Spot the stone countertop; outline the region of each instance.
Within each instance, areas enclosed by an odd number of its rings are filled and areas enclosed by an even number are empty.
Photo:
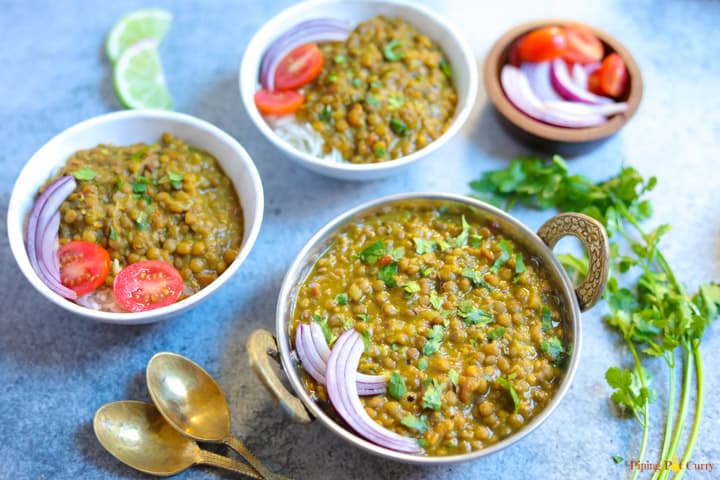
[[[237,138],[254,158],[266,189],[265,221],[256,246],[239,272],[211,300],[177,318],[154,325],[125,327],[94,323],[72,316],[40,297],[22,276],[11,255],[6,232],[7,207],[13,183],[26,160],[51,137],[81,120],[121,108],[113,93],[110,67],[104,57],[103,38],[122,13],[148,5],[138,1],[124,2],[9,0],[3,2],[0,89],[3,97],[0,112],[0,303],[0,413],[4,445],[0,479],[147,478],[117,462],[100,447],[92,432],[91,420],[99,405],[119,399],[150,400],[142,376],[148,359],[158,351],[175,351],[198,361],[219,381],[231,405],[234,432],[273,469],[300,479],[320,479],[615,478],[627,476],[627,464],[614,465],[612,454],[631,459],[641,442],[638,424],[612,415],[604,373],[609,366],[631,362],[617,335],[602,323],[603,306],[583,315],[584,345],[574,385],[551,418],[523,441],[495,455],[472,462],[433,468],[410,466],[377,458],[340,441],[319,423],[304,426],[291,423],[249,370],[244,343],[253,329],[273,329],[275,302],[283,275],[298,250],[317,228],[345,209],[377,196],[404,191],[429,190],[469,193],[468,182],[489,169],[501,168],[516,155],[532,153],[506,135],[490,112],[482,86],[474,114],[460,135],[424,162],[389,180],[352,184],[317,176],[285,160],[257,131],[242,108],[237,87],[237,69],[246,44],[259,27],[291,2],[285,1],[152,1],[174,13],[174,22],[160,49],[177,110],[208,120]],[[571,170],[599,180],[616,173],[622,162],[636,167],[646,176],[657,175],[659,183],[651,195],[656,211],[649,225],[670,221],[673,226],[662,247],[680,278],[691,287],[720,277],[720,175],[717,171],[720,133],[720,63],[716,58],[720,37],[720,3],[702,0],[577,2],[571,0],[494,2],[492,8],[479,2],[434,0],[427,3],[459,28],[472,45],[479,67],[495,37],[519,22],[546,17],[571,18],[598,26],[624,42],[641,66],[646,88],[641,108],[626,128],[598,149],[570,161]],[[690,472],[688,478],[713,478],[720,466],[720,392],[711,354],[720,348],[716,325],[707,333],[702,351],[707,365],[705,419],[693,461],[714,463],[714,473]],[[647,461],[656,458],[662,414],[659,401],[652,408],[653,421]],[[232,478],[212,468],[197,468],[176,478]],[[516,211],[518,217],[535,229],[550,215],[546,212]],[[666,391],[666,369],[658,362],[649,362],[663,396]]]

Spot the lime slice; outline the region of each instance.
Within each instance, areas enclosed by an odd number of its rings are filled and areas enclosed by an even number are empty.
[[[172,109],[172,99],[167,87],[157,47],[156,40],[142,40],[129,47],[122,53],[115,66],[113,74],[116,93],[121,102],[128,108]]]
[[[109,33],[106,42],[106,53],[110,60],[115,63],[126,48],[141,40],[148,39],[155,39],[158,43],[168,30],[172,19],[171,13],[165,10],[157,9],[142,9],[124,15],[113,27]]]

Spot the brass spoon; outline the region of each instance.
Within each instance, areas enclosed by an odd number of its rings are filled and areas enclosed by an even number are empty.
[[[233,436],[230,426],[230,414],[226,400],[220,387],[208,373],[198,365],[187,358],[177,354],[162,351],[153,356],[147,366],[146,373],[148,389],[155,404],[160,412],[172,426],[185,435],[198,441],[225,444],[246,459],[249,463],[263,478],[276,480],[289,479],[272,473],[252,454],[242,442]]]
[[[201,449],[196,442],[180,434],[166,421],[153,404],[135,401],[119,401],[107,404],[98,409],[95,415],[93,425],[96,436],[103,447],[116,458],[125,464],[142,472],[160,476],[170,476],[181,472],[194,465],[205,464],[225,469],[257,479],[262,479],[253,469],[235,460]]]

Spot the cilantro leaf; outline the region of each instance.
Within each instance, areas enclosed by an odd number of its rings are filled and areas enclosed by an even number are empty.
[[[470,227],[463,214],[461,217],[461,224],[462,228],[461,232],[457,237],[448,239],[447,242],[448,248],[461,248],[467,245],[468,240],[469,236],[469,229]]]
[[[355,255],[355,257],[371,265],[377,262],[377,260],[385,254],[386,250],[386,246],[384,240],[378,240],[367,247],[358,254]]]
[[[378,271],[378,278],[384,282],[387,286],[391,288],[397,286],[397,282],[394,277],[398,271],[398,267],[397,263],[392,263],[381,267]]]
[[[421,434],[423,434],[427,431],[426,416],[424,415],[419,418],[411,415],[407,415],[401,419],[401,423],[407,427],[416,431]]]
[[[109,234],[109,239],[112,240],[116,240],[117,238],[117,233],[113,226],[112,228],[111,226]]]
[[[494,288],[485,281],[483,273],[479,271],[469,268],[465,268],[462,272],[462,276],[471,280],[475,286],[484,288],[488,290],[492,290]]]
[[[406,123],[401,120],[397,118],[393,117],[390,121],[390,127],[393,132],[398,135],[403,136],[407,135],[408,132]]]
[[[409,281],[403,286],[403,290],[407,295],[411,295],[420,291],[420,286],[417,281]]]
[[[469,243],[471,247],[477,248],[481,246],[482,242],[482,236],[475,234],[471,235],[470,236]]]
[[[168,178],[172,183],[173,188],[177,190],[178,190],[182,187],[182,183],[184,176],[182,173],[176,173],[171,171],[167,171]]]
[[[491,323],[494,321],[492,314],[484,310],[475,308],[471,300],[463,300],[458,305],[457,315],[461,318],[465,319],[465,323],[469,325],[483,325]]]
[[[407,387],[405,381],[401,375],[397,372],[393,372],[390,377],[390,380],[388,386],[388,391],[389,395],[397,400],[401,400],[407,392]]]
[[[508,380],[499,376],[496,380],[510,395],[513,402],[514,408],[514,412],[517,412],[520,402],[519,397],[516,391],[512,385],[509,380]]]
[[[492,341],[496,340],[502,336],[506,332],[506,328],[504,327],[499,327],[487,333],[487,340]]]
[[[97,175],[96,171],[88,167],[84,166],[70,173],[77,180],[89,181],[94,179]]]
[[[337,294],[335,298],[335,303],[340,306],[342,306],[347,305],[348,301],[348,297],[347,293],[342,292],[344,293]]]
[[[365,322],[367,322],[373,317],[369,314],[364,314],[360,313],[362,314],[356,314],[356,317],[360,319]]]
[[[435,251],[437,247],[437,242],[417,237],[413,239],[415,246],[415,251],[417,255],[421,255],[427,253],[431,253]]]
[[[552,322],[551,311],[547,306],[543,306],[542,311],[542,320],[541,327],[543,331],[546,331],[552,328]]]
[[[561,341],[558,337],[553,336],[541,342],[541,347],[542,351],[549,355],[551,358],[555,359],[559,357],[565,351]]]
[[[422,352],[425,355],[432,355],[438,351],[443,340],[444,334],[442,326],[435,324],[427,335],[427,342],[423,345]]]
[[[428,365],[428,361],[426,357],[421,357],[418,361],[417,368],[421,370],[425,370],[426,369]]]
[[[312,320],[319,324],[321,328],[326,341],[331,348],[337,338],[334,334],[331,327],[328,324],[327,320],[327,316],[322,316],[318,314],[312,315]]]
[[[490,270],[493,273],[498,274],[499,270],[510,258],[512,254],[512,248],[508,242],[504,239],[499,241],[499,245],[501,252],[500,256],[496,259],[493,265]]]
[[[440,298],[435,290],[432,290],[430,294],[429,300],[432,306],[435,310],[440,311],[442,308],[442,304],[443,302],[441,298]]]
[[[442,387],[438,384],[436,380],[433,380],[431,384],[427,386],[423,395],[422,400],[422,404],[423,408],[435,410],[439,410],[442,406]]]
[[[448,377],[452,384],[457,386],[459,383],[460,376],[458,372],[454,369],[450,369],[448,373]]]
[[[447,59],[443,57],[439,63],[439,67],[443,74],[449,79],[452,77],[452,70],[450,65]]]
[[[520,275],[526,271],[526,267],[524,263],[523,254],[519,252],[517,254],[516,252],[516,257],[515,276]]]

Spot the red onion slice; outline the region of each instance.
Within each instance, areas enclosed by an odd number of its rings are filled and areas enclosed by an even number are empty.
[[[562,100],[562,98],[553,87],[550,77],[551,62],[548,61],[544,62],[523,62],[520,67],[521,71],[525,74],[535,95],[541,100]]]
[[[260,81],[263,87],[271,91],[274,89],[275,72],[279,63],[293,50],[302,44],[326,41],[344,41],[351,31],[350,26],[345,22],[330,18],[321,18],[301,22],[284,33],[273,42],[264,55],[260,67]]]
[[[595,105],[599,104],[614,103],[612,99],[596,95],[587,89],[587,82],[582,86],[577,85],[570,76],[565,61],[559,58],[553,61],[550,70],[550,78],[553,86],[562,97],[568,100],[581,102]]]
[[[545,104],[547,108],[559,112],[563,112],[569,115],[585,116],[594,115],[610,116],[626,112],[628,108],[627,102],[621,102],[599,105],[591,105],[577,102],[559,101],[546,101]]]
[[[60,219],[58,210],[67,197],[73,192],[77,185],[73,176],[64,176],[49,185],[37,199],[32,209],[28,220],[26,238],[26,246],[31,265],[37,274],[47,287],[56,293],[68,299],[74,300],[78,297],[75,292],[61,284],[57,256],[57,245],[56,236],[58,231]]]
[[[413,454],[421,453],[421,450],[415,439],[402,436],[379,425],[370,418],[359,399],[355,379],[355,373],[365,346],[361,337],[355,330],[348,330],[340,336],[331,352],[327,372],[327,391],[331,402],[338,413],[359,435],[376,444],[396,451]]]
[[[579,63],[574,63],[571,70],[572,81],[580,88],[587,89],[589,73],[583,65]]]
[[[326,342],[320,326],[316,323],[309,324],[301,324],[297,326],[295,342],[297,354],[304,368],[319,384],[326,384],[326,375],[327,361],[331,352]],[[371,396],[381,394],[386,391],[386,380],[384,376],[380,375],[370,375],[364,374],[357,372],[357,388],[360,396]]]
[[[595,126],[603,123],[608,120],[603,116],[597,114],[581,115],[569,114],[563,111],[549,108],[546,104],[537,97],[531,88],[527,78],[521,70],[511,65],[505,65],[501,72],[501,83],[504,91],[510,101],[517,109],[531,117],[543,122],[554,125],[571,128],[581,128]]]

